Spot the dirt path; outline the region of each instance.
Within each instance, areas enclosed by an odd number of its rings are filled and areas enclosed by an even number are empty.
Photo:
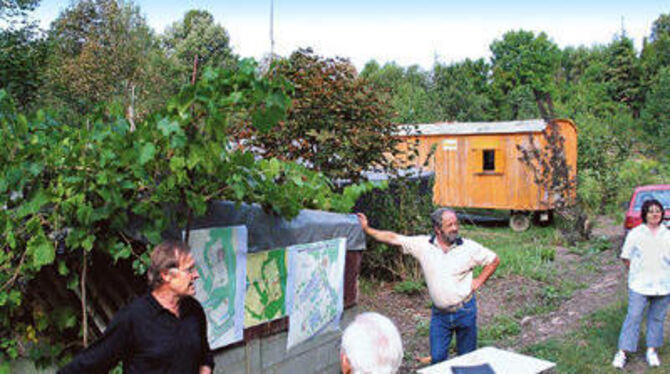
[[[614,303],[626,298],[626,274],[617,257],[622,235],[622,228],[606,218],[600,218],[593,233],[594,237],[606,237],[610,242],[610,249],[588,255],[579,255],[571,253],[565,248],[557,247],[554,266],[560,279],[567,279],[576,285],[573,293],[550,312],[525,314],[531,307],[536,307],[543,297],[547,297],[546,284],[518,276],[510,276],[490,280],[478,296],[479,322],[480,326],[485,326],[502,315],[511,316],[520,321],[521,332],[512,338],[504,341],[502,348],[518,351],[528,346],[575,330],[579,325],[583,317]],[[362,294],[360,302],[364,310],[374,310],[389,316],[398,326],[403,337],[405,357],[401,372],[409,373],[424,365],[419,364],[416,357],[429,355],[428,331],[430,312],[429,308],[430,300],[426,292],[410,296],[394,292],[391,284],[383,284],[372,294]],[[632,362],[627,368],[627,372],[643,373],[646,366],[639,362]]]

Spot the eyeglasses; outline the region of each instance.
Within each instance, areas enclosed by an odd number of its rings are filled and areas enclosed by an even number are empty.
[[[650,209],[649,207],[648,213],[662,213],[663,211],[663,210],[657,207],[651,207]]]
[[[172,270],[176,270],[190,275],[191,274],[197,273],[198,268],[194,265],[186,269],[181,269],[177,267],[175,267],[169,268]]]

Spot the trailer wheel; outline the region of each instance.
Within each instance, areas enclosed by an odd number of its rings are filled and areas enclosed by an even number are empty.
[[[530,226],[531,221],[529,215],[524,213],[518,212],[514,212],[510,217],[509,225],[512,230],[516,232],[522,232],[527,230]]]

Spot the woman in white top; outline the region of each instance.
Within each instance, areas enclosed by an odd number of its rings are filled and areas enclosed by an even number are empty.
[[[618,345],[618,350],[611,365],[617,368],[623,368],[626,362],[626,352],[636,352],[640,326],[644,314],[645,307],[649,305],[646,315],[647,319],[646,341],[647,345],[646,360],[650,367],[661,366],[656,350],[663,344],[663,324],[670,299],[670,255],[670,231],[662,224],[664,216],[664,208],[658,200],[652,199],[644,202],[641,211],[641,216],[643,223],[630,231],[627,236],[622,249],[621,258],[629,270],[628,281],[629,294],[627,315],[621,329]]]

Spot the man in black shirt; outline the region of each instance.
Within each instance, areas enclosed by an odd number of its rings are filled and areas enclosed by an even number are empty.
[[[135,300],[117,313],[101,338],[75,357],[73,361],[58,372],[58,374],[107,372],[119,362],[123,361],[123,370],[125,374],[133,374],[138,373],[211,374],[214,367],[213,359],[207,339],[206,317],[200,303],[192,297],[195,293],[194,281],[198,278],[197,268],[187,245],[183,242],[169,241],[156,246],[152,252],[148,276],[151,292]]]

